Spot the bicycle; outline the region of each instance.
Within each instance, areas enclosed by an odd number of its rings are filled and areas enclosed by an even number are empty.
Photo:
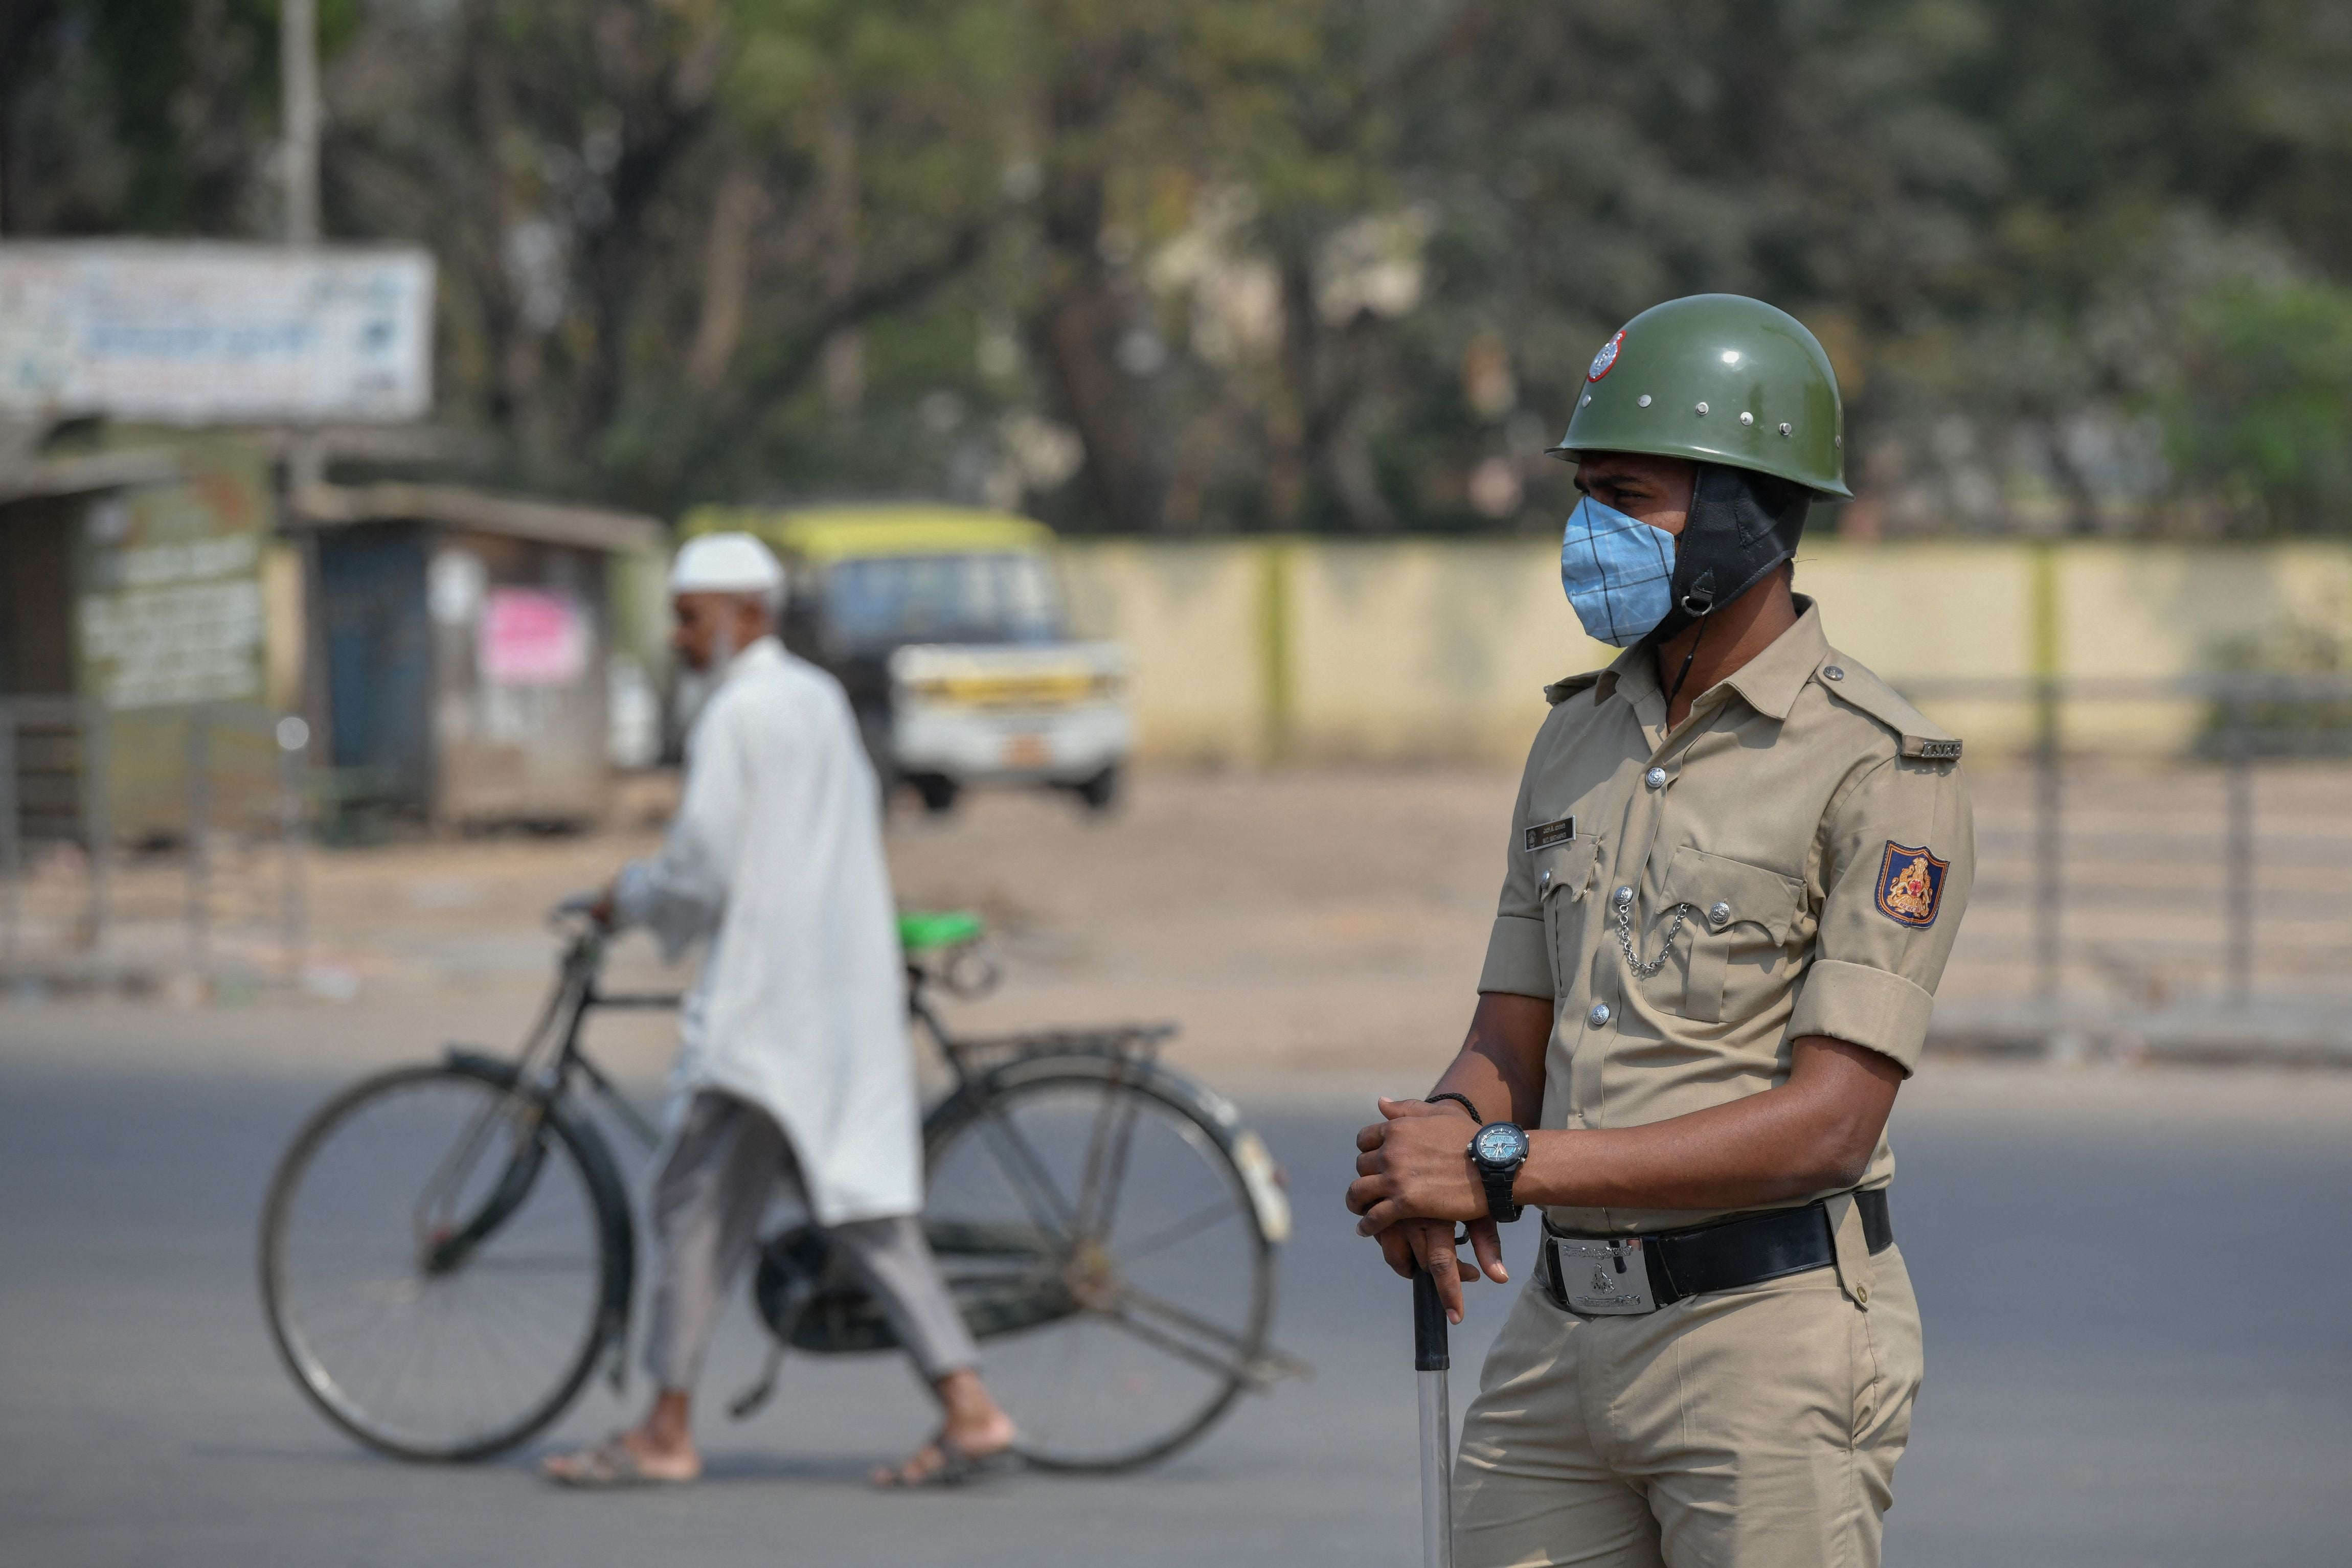
[[[589,1092],[648,1150],[660,1135],[583,1048],[583,1019],[594,1009],[676,1007],[677,995],[605,992],[598,984],[608,938],[576,913],[550,998],[512,1060],[453,1045],[437,1062],[392,1070],[352,1085],[313,1113],[281,1158],[263,1208],[259,1260],[264,1309],[279,1354],[302,1392],[337,1427],[371,1448],[411,1461],[477,1461],[522,1444],[564,1414],[601,1364],[623,1388],[636,1268],[635,1221],[614,1152],[586,1107]],[[1172,1024],[957,1038],[930,1004],[933,988],[975,996],[994,983],[976,915],[902,915],[910,1016],[950,1069],[952,1086],[925,1114],[926,1232],[967,1322],[990,1345],[990,1382],[1022,1428],[1021,1457],[1044,1469],[1110,1473],[1161,1460],[1202,1435],[1240,1393],[1306,1369],[1268,1347],[1276,1248],[1288,1236],[1288,1203],[1265,1144],[1224,1098],[1158,1062]],[[767,1397],[785,1347],[828,1354],[887,1348],[892,1333],[875,1304],[827,1254],[821,1231],[803,1224],[765,1239],[752,1277],[753,1305],[773,1341],[766,1375],[730,1408],[740,1419]]]

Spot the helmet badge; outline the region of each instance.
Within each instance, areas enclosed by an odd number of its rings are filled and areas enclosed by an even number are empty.
[[[1602,346],[1593,360],[1588,373],[1588,382],[1596,382],[1604,378],[1614,366],[1626,333],[1621,329],[1609,341]]]

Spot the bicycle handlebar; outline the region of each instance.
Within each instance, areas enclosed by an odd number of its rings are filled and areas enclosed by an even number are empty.
[[[610,927],[595,915],[604,897],[603,890],[585,890],[566,895],[550,907],[544,918],[546,925],[551,930],[574,936],[608,934]]]

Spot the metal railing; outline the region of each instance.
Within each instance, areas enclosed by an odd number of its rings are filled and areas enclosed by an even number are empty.
[[[297,980],[308,961],[307,844],[311,816],[308,727],[303,720],[250,705],[222,704],[118,714],[80,696],[0,696],[0,971],[19,981],[116,966],[178,968],[207,979],[219,968],[224,848],[267,849],[276,869],[266,888],[241,878],[241,905],[262,908],[275,951],[260,967]],[[161,884],[176,874],[180,892],[163,904]],[[239,870],[250,872],[254,855],[237,856]],[[139,896],[126,908],[126,884]]]
[[[2067,786],[2071,762],[2083,759],[2066,746],[2066,714],[2086,705],[2196,704],[2205,708],[2198,727],[2200,748],[2220,763],[2222,774],[2221,925],[2222,939],[2221,998],[2230,1008],[2243,1009],[2257,997],[2257,889],[2260,871],[2254,778],[2263,757],[2352,752],[2352,675],[2221,673],[2158,679],[2079,677],[2058,679],[1935,678],[1895,682],[1904,695],[1931,713],[1947,702],[2016,704],[2031,711],[2031,917],[2033,998],[2053,1006],[2061,998],[2068,947],[2066,923],[2068,838]],[[2259,722],[2282,713],[2299,713],[2320,722],[2294,729]],[[2321,745],[2288,744],[2286,736],[2317,737]]]

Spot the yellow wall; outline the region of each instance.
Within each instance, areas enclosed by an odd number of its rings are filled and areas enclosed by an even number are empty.
[[[1136,702],[1150,756],[1194,762],[1260,758],[1267,750],[1267,682],[1262,624],[1270,549],[1239,544],[1170,546],[1116,540],[1068,550],[1065,566],[1076,628],[1084,635],[1112,638],[1127,643],[1136,665]]]
[[[1519,758],[1543,714],[1541,685],[1614,656],[1581,635],[1559,586],[1556,547],[1546,543],[1279,540],[1183,544],[1129,541],[1072,543],[1065,554],[1080,629],[1128,643],[1135,659],[1143,755],[1174,760]],[[2156,678],[2231,667],[2342,665],[2352,644],[2352,547],[1942,541],[1860,545],[1810,543],[1799,556],[1799,590],[1818,598],[1833,644],[1894,681],[2035,675],[2042,651],[2058,675]],[[2071,703],[2064,716],[2067,744],[2154,755],[2179,750],[2205,721],[2197,704]],[[1932,699],[1922,704],[1984,755],[2025,745],[2032,716],[2020,703]],[[2048,621],[2037,628],[2037,576]]]

